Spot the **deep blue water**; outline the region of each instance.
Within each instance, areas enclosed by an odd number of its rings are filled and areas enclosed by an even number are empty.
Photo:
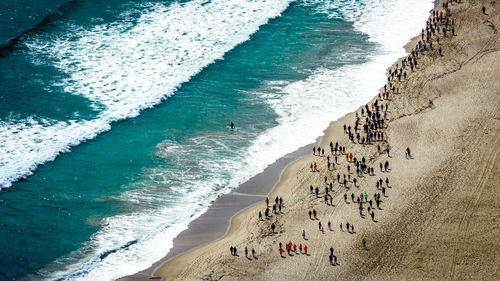
[[[358,105],[370,95],[334,88],[343,83],[339,79],[353,71],[350,67],[365,64],[379,47],[355,28],[341,5],[363,8],[363,1],[294,1],[220,1],[162,1],[128,0],[30,1],[0,2],[0,99],[0,185],[4,187],[0,192],[0,279],[55,279],[110,280],[146,267],[166,253],[174,236],[217,197],[253,175],[282,155],[314,140],[331,118],[343,113],[338,97],[346,104]],[[229,130],[227,126],[233,120],[237,130]]]

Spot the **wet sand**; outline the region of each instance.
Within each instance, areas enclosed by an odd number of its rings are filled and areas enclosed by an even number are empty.
[[[231,217],[248,207],[258,202],[263,202],[270,191],[279,178],[281,173],[288,164],[310,153],[313,145],[311,144],[303,147],[282,157],[266,168],[263,172],[258,174],[239,186],[229,193],[217,198],[205,213],[191,222],[186,230],[182,232],[174,239],[172,248],[166,256],[147,269],[130,276],[122,277],[118,280],[142,280],[161,279],[153,277],[153,273],[156,268],[166,261],[178,255],[215,240],[222,237],[228,229]]]

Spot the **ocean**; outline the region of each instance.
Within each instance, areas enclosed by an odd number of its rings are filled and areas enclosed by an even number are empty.
[[[217,197],[230,191],[282,156],[314,141],[332,121],[355,109],[371,99],[385,82],[385,70],[398,58],[405,54],[402,46],[422,30],[434,0],[191,0],[187,1],[107,0],[3,0],[0,4],[0,249],[0,280],[111,280],[143,270],[167,254],[173,239],[195,218],[204,212]],[[233,121],[236,129],[228,128]]]

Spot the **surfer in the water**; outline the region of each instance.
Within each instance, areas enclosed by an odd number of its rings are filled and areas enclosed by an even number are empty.
[[[234,127],[234,123],[232,121],[230,124],[230,127],[233,131]]]

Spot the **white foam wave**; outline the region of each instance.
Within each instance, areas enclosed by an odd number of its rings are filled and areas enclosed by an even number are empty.
[[[43,53],[49,56],[55,61],[58,68],[70,76],[59,84],[68,93],[84,96],[93,102],[95,109],[101,111],[96,119],[77,122],[54,122],[49,126],[22,120],[12,120],[0,124],[0,143],[7,153],[2,153],[0,160],[0,188],[10,186],[12,182],[31,174],[37,166],[53,159],[58,155],[110,128],[109,124],[114,121],[137,116],[141,110],[154,106],[174,93],[175,89],[206,66],[218,59],[222,59],[225,53],[244,41],[270,19],[280,15],[292,0],[219,0],[209,1],[196,0],[182,4],[174,3],[169,6],[156,4],[140,8],[141,16],[134,22],[125,20],[119,23],[98,25],[90,31],[76,26],[67,26],[68,35],[55,38],[39,40],[35,37],[24,42],[36,54]]]

